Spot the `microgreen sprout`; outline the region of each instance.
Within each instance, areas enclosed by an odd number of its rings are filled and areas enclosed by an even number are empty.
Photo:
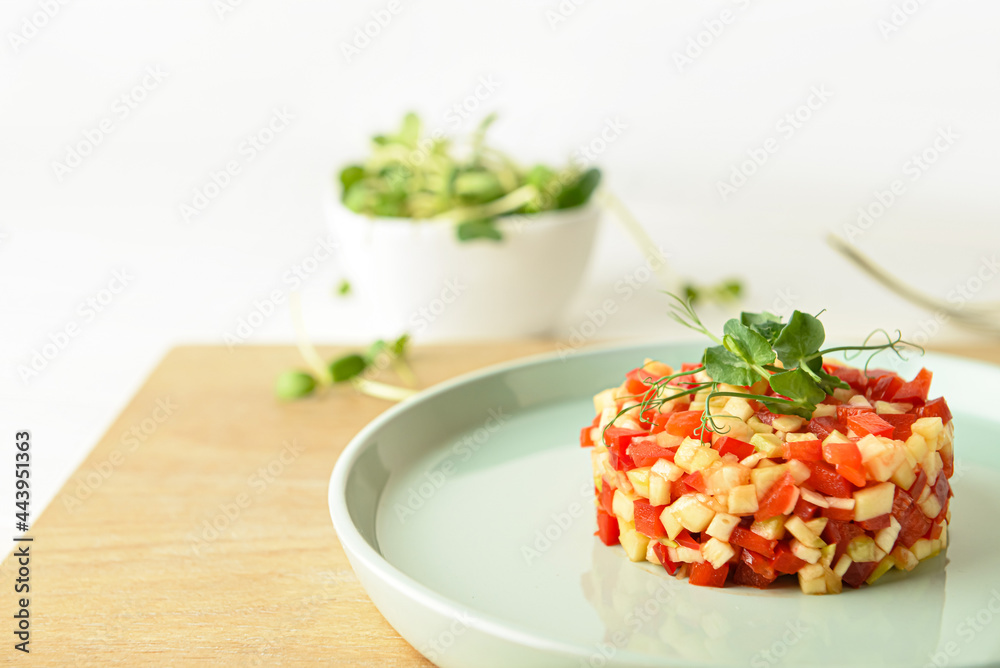
[[[318,389],[336,384],[349,383],[361,392],[370,396],[397,401],[407,398],[415,392],[411,389],[375,381],[365,377],[366,372],[380,370],[391,366],[408,385],[414,385],[416,379],[406,360],[409,336],[406,334],[392,341],[379,340],[370,345],[366,351],[358,353],[349,353],[332,360],[321,373],[315,374],[300,370],[290,370],[279,375],[275,387],[276,396],[283,400],[293,400],[308,396]]]
[[[874,330],[861,345],[823,348],[825,329],[818,317],[795,310],[786,322],[779,316],[767,312],[755,313],[743,312],[739,319],[731,319],[725,323],[721,338],[707,329],[694,310],[690,299],[667,293],[672,300],[670,316],[679,323],[706,336],[718,345],[705,349],[700,367],[660,378],[638,376],[649,387],[643,393],[626,398],[638,403],[623,407],[605,429],[626,413],[636,410],[641,419],[670,401],[694,394],[704,393],[705,407],[702,417],[702,439],[707,430],[726,434],[728,427],[720,427],[712,410],[713,399],[720,397],[737,397],[758,402],[773,413],[810,419],[817,406],[837,389],[850,387],[844,381],[823,369],[823,356],[841,351],[849,360],[866,354],[865,372],[876,355],[888,350],[905,360],[907,350],[924,352],[922,348],[904,340],[898,330],[893,336],[883,329]],[[692,382],[679,380],[686,377],[693,378],[703,371],[710,380]],[[883,343],[871,343],[880,334],[887,340]]]
[[[503,236],[496,223],[504,216],[573,208],[587,204],[601,180],[601,173],[597,168],[581,169],[572,165],[558,170],[541,164],[524,169],[503,153],[486,144],[485,136],[496,115],[488,115],[467,140],[458,145],[436,133],[425,133],[419,117],[411,113],[406,115],[398,133],[374,136],[370,156],[364,163],[346,166],[339,174],[343,204],[352,211],[366,215],[425,221],[444,221],[455,225],[458,240],[488,239],[500,242]]]

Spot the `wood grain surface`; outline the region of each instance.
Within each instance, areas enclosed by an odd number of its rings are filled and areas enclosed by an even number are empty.
[[[10,629],[0,655],[5,665],[83,666],[90,665],[430,665],[385,622],[359,585],[335,536],[327,509],[327,487],[333,464],[350,438],[391,404],[342,388],[320,397],[289,404],[276,402],[271,391],[276,373],[301,363],[293,347],[180,347],[171,351],[31,529],[31,656],[15,651]],[[551,341],[518,342],[418,347],[412,360],[423,387],[496,362],[554,349]],[[9,555],[0,569],[4,591],[2,616],[10,621],[17,599],[11,590],[17,566]],[[1000,363],[1000,345],[949,350]]]

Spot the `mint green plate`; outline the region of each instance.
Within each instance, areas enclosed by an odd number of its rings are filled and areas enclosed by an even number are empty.
[[[935,372],[933,394],[947,396],[956,420],[956,469],[948,554],[923,562],[911,573],[892,572],[872,587],[821,597],[801,595],[795,585],[761,592],[745,588],[703,589],[669,578],[659,566],[629,563],[620,547],[607,548],[596,539],[589,451],[578,447],[578,430],[592,419],[592,394],[616,383],[647,356],[675,365],[697,359],[703,346],[658,344],[539,357],[499,366],[440,385],[390,410],[371,423],[349,444],[333,471],[329,499],[334,526],[360,580],[381,613],[414,647],[440,666],[907,666],[1000,666],[1000,428],[997,408],[1000,367],[934,354],[898,366],[902,374],[912,376],[922,363]]]

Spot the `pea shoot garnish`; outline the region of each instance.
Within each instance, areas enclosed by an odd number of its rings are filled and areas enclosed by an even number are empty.
[[[278,376],[275,387],[276,396],[283,400],[293,400],[311,395],[318,389],[338,384],[349,383],[365,394],[379,398],[399,401],[412,395],[414,391],[408,388],[391,385],[366,378],[364,374],[390,367],[409,385],[415,384],[415,377],[406,360],[409,336],[405,334],[392,341],[377,340],[365,352],[350,353],[339,357],[312,373],[300,370],[289,370]]]
[[[772,413],[810,418],[818,405],[839,388],[849,388],[848,384],[823,369],[823,356],[840,351],[850,358],[868,353],[865,370],[876,355],[888,349],[905,361],[904,353],[909,350],[924,351],[920,347],[903,340],[899,331],[892,335],[881,329],[873,331],[861,345],[823,348],[825,329],[819,317],[795,310],[785,323],[781,317],[768,312],[755,313],[745,312],[725,323],[721,337],[707,329],[694,311],[690,300],[667,293],[674,301],[670,315],[675,321],[710,338],[716,345],[706,348],[698,367],[663,377],[641,379],[650,388],[640,395],[634,395],[614,419],[637,407],[640,416],[670,401],[691,395],[704,396],[705,409],[702,418],[702,427],[722,434],[728,429],[720,428],[712,411],[712,399],[719,397],[738,397],[759,402]],[[885,343],[871,343],[875,338],[885,336]]]

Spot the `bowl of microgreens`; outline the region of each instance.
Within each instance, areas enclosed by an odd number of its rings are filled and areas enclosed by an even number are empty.
[[[453,141],[436,132],[426,134],[417,115],[407,113],[397,133],[374,136],[369,157],[364,162],[345,166],[334,180],[328,215],[338,241],[351,295],[364,302],[381,331],[408,331],[415,335],[501,337],[540,334],[551,329],[578,286],[590,256],[600,212],[592,197],[602,177],[599,169],[574,166],[555,168],[540,164],[526,168],[484,142],[486,130],[495,118],[489,115],[468,138]]]

